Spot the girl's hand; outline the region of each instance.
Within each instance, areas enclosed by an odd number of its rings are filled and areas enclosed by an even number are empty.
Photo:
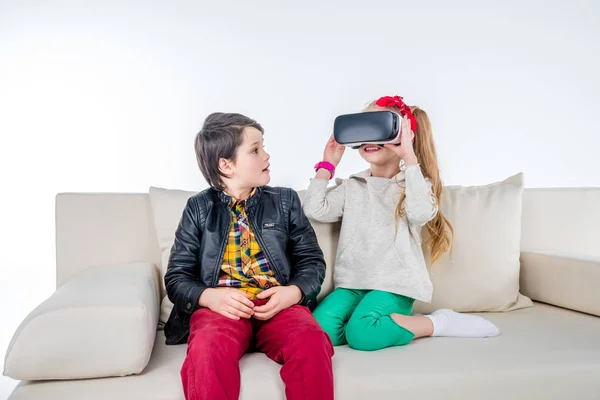
[[[385,143],[384,147],[393,151],[402,159],[403,159],[406,165],[414,165],[418,163],[417,157],[416,157],[413,146],[413,142],[415,135],[411,128],[410,120],[406,116],[402,118],[401,129],[401,138],[400,145],[386,144]]]
[[[333,134],[332,134],[329,140],[326,145],[323,155],[323,161],[329,162],[337,167],[343,155],[346,147],[340,144],[335,141]]]

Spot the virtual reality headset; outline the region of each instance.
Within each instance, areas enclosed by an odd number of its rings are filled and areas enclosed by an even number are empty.
[[[375,111],[341,115],[336,118],[334,122],[334,139],[340,144],[357,149],[364,144],[375,144],[379,145],[390,144],[399,144],[401,136],[401,127],[402,117],[397,113],[389,111]]]

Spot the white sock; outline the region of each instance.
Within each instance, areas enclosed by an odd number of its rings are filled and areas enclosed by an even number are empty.
[[[498,336],[499,332],[498,328],[490,322],[480,317],[472,315],[458,313],[448,309],[441,309],[425,316],[432,321],[434,329],[432,336],[459,337],[470,338],[480,338]]]

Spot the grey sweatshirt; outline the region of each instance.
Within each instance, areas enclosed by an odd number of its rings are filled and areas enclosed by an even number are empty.
[[[387,291],[430,303],[433,289],[421,247],[421,229],[428,222],[433,219],[438,211],[437,201],[431,190],[431,183],[423,175],[419,165],[413,165],[400,172],[393,179],[371,177],[368,170],[351,176],[346,180],[336,180],[337,186],[328,189],[328,180],[312,179],[303,202],[303,210],[308,217],[321,222],[334,222],[342,220],[340,236],[337,251],[334,274],[334,287]],[[405,205],[406,215],[398,220],[396,229],[395,210],[403,190],[406,194]]]

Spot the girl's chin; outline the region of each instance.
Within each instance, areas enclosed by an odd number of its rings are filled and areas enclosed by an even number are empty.
[[[377,153],[362,153],[361,156],[364,160],[370,163],[380,163],[384,161],[385,161],[385,157],[381,157],[381,155]]]

